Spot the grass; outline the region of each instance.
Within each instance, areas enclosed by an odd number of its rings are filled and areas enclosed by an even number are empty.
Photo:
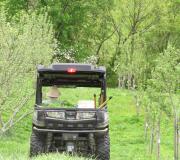
[[[148,146],[144,140],[144,118],[141,114],[138,118],[136,115],[134,103],[131,91],[114,89],[108,89],[108,96],[112,95],[113,99],[109,102],[110,126],[111,150],[111,160],[152,160],[156,157],[147,155]],[[29,139],[31,132],[31,117],[29,117],[14,127],[7,135],[0,138],[0,160],[19,160],[28,159],[29,145]],[[173,127],[170,122],[170,121],[164,118],[162,123],[162,127],[161,135],[162,133],[161,148],[161,160],[173,160]],[[86,160],[82,157],[72,157],[62,154],[51,154],[49,155],[45,155],[32,159],[35,160],[55,160],[59,159],[64,160]],[[75,95],[78,97],[87,98],[89,94],[91,97],[96,90],[79,89],[78,94],[75,90],[71,92],[71,95]],[[62,89],[63,99],[69,99],[69,98],[68,91]],[[75,103],[76,98],[71,100]],[[67,94],[68,96],[64,96]]]

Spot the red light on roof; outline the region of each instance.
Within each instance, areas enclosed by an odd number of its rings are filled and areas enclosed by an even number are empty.
[[[74,68],[69,68],[68,67],[67,72],[71,74],[76,73],[77,70]]]

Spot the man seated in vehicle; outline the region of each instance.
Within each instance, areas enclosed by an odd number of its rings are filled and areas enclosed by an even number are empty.
[[[59,99],[59,98],[61,94],[57,87],[58,86],[52,86],[49,90],[49,92],[47,94],[48,99],[47,100],[43,100],[42,105],[43,103],[43,106],[53,107],[57,107],[62,106],[62,103]]]
[[[64,101],[60,100],[60,97],[61,93],[58,88],[57,86],[52,86],[49,90],[49,92],[47,94],[48,99],[47,100],[43,100],[42,105],[46,107],[51,107],[55,108],[62,107],[73,107],[73,105],[67,101]]]

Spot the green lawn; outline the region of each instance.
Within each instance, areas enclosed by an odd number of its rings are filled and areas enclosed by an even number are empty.
[[[149,157],[147,153],[148,147],[144,140],[144,129],[143,114],[139,117],[136,116],[135,108],[133,99],[132,94],[130,91],[114,89],[108,89],[108,96],[112,95],[113,99],[109,102],[110,124],[111,151],[111,160],[153,160],[155,157]],[[28,159],[29,143],[29,139],[31,132],[31,117],[28,117],[23,121],[12,129],[7,135],[8,136],[1,137],[0,142],[0,160],[16,160]],[[163,119],[162,127],[161,154],[161,160],[173,160],[173,131],[171,123],[167,119]],[[54,160],[58,159],[65,160],[81,160],[86,158],[78,158],[65,156],[65,155],[54,154],[52,155],[45,155],[34,159],[39,160],[44,159],[42,160],[50,159]],[[89,95],[92,94],[90,90],[80,89],[77,94],[76,90],[70,93],[74,95],[85,98]],[[61,90],[64,95],[64,99],[65,98],[69,99],[69,95],[66,97],[65,95],[66,91]],[[75,99],[72,100],[75,101]]]

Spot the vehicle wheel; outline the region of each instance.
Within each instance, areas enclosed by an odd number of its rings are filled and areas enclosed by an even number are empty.
[[[39,133],[35,133],[33,130],[32,132],[30,146],[30,157],[37,156],[37,155],[45,152],[45,135]]]
[[[96,144],[97,146],[96,151],[97,159],[100,160],[109,160],[110,158],[110,145],[109,132],[107,132],[104,136],[100,137],[97,137]]]

